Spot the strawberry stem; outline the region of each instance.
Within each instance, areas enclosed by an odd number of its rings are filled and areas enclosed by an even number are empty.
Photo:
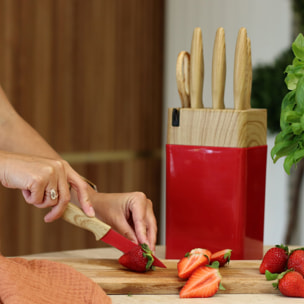
[[[149,247],[147,244],[144,243],[140,245],[143,251],[143,255],[147,260],[146,266],[146,270],[152,269],[151,268],[153,264],[154,260],[151,249]]]

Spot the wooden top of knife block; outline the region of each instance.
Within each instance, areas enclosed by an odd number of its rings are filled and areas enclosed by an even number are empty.
[[[187,108],[169,108],[168,114],[167,144],[188,145],[204,146],[227,147],[238,147],[242,148],[267,145],[267,113],[266,109],[251,109],[245,110],[225,109],[221,110],[208,108],[197,109]]]

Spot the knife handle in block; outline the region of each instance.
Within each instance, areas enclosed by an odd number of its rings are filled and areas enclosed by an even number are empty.
[[[225,83],[226,77],[226,56],[225,37],[225,33],[223,28],[218,28],[215,39],[214,43],[212,63],[212,103],[213,109],[225,109],[224,100]]]
[[[245,110],[250,108],[250,103],[248,106],[248,94],[251,90],[248,90],[249,70],[249,64],[248,66],[249,61],[248,57],[249,57],[248,47],[247,32],[245,28],[240,28],[237,39],[235,51],[234,72],[234,108],[237,110]]]
[[[191,108],[202,108],[203,106],[202,96],[203,92],[204,70],[203,50],[202,39],[202,30],[198,27],[194,29],[192,40],[190,58],[191,56],[190,65],[190,98]]]
[[[249,109],[250,107],[251,109],[251,99],[252,81],[252,63],[251,46],[251,42],[249,37],[247,37],[247,52],[248,56],[247,61],[248,59],[247,68],[247,74],[248,72],[247,79],[246,87],[245,100],[245,107]]]
[[[81,228],[82,228],[91,232],[95,235],[97,241],[98,240],[99,240],[106,235],[111,228],[110,226],[97,219],[96,217],[89,217],[79,208],[73,204],[72,203],[68,203],[62,218],[69,223]]]

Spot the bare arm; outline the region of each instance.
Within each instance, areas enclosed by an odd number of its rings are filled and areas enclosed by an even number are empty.
[[[55,159],[61,159],[57,152],[40,136],[38,132],[27,123],[15,110],[11,104],[8,100],[2,88],[0,86],[0,150],[3,150],[18,153],[41,156],[47,157]]]
[[[40,136],[38,132],[27,123],[15,110],[7,98],[2,88],[0,86],[0,151],[7,152],[0,154],[2,167],[5,163],[5,171],[2,170],[2,178],[6,178],[6,180],[1,180],[2,184],[11,188],[18,188],[22,190],[27,202],[31,201],[35,195],[31,191],[37,191],[37,175],[44,170],[47,165],[49,174],[45,174],[43,178],[45,179],[43,191],[49,192],[46,182],[47,178],[58,181],[58,185],[53,183],[53,188],[59,191],[59,198],[58,202],[46,216],[45,220],[49,222],[54,220],[61,216],[69,199],[67,193],[70,185],[76,192],[81,206],[85,213],[91,216],[94,214],[88,193],[88,186],[82,179],[78,173],[74,171],[68,163],[62,159],[58,153]],[[35,165],[36,171],[31,171],[29,167],[25,170],[27,161]],[[43,206],[47,207],[51,205],[42,204],[43,198],[39,202],[35,199],[33,204],[40,207]],[[24,179],[23,188],[20,186],[21,182],[16,179]],[[16,171],[16,159],[19,166]],[[53,177],[54,173],[50,171],[56,172],[57,177]],[[14,171],[15,177],[10,173]],[[28,156],[35,156],[36,158],[31,158]],[[66,177],[63,183],[62,177]],[[27,179],[28,183],[24,183]]]
[[[98,193],[91,189],[75,171],[60,156],[15,110],[8,100],[0,86],[0,179],[3,185],[7,187],[21,189],[26,201],[40,208],[52,206],[52,209],[45,218],[47,222],[52,221],[61,216],[71,195],[67,191],[70,184],[72,187],[72,201],[80,206],[89,217],[95,214],[92,205],[96,211],[97,216],[109,224],[115,229],[135,242],[141,243],[145,242],[149,244],[153,251],[155,248],[157,228],[152,206],[152,202],[141,192],[112,194]],[[51,188],[55,188],[56,180],[58,192],[62,191],[61,200],[59,195],[59,202],[52,201],[43,195],[43,193],[49,193]],[[37,172],[53,171],[49,174],[44,174],[44,179],[39,186],[43,188],[43,192],[36,184]],[[12,167],[18,158],[18,170]],[[9,151],[9,153],[1,154],[1,150],[5,152]],[[37,156],[32,158],[28,156]],[[13,159],[13,162],[8,160]]]

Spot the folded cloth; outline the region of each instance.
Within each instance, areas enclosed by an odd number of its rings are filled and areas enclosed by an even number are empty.
[[[90,279],[73,268],[67,265],[57,262],[46,260],[28,260],[21,258],[6,258],[0,254],[0,303],[3,304],[91,304],[111,304],[111,300],[106,294],[103,289]]]

